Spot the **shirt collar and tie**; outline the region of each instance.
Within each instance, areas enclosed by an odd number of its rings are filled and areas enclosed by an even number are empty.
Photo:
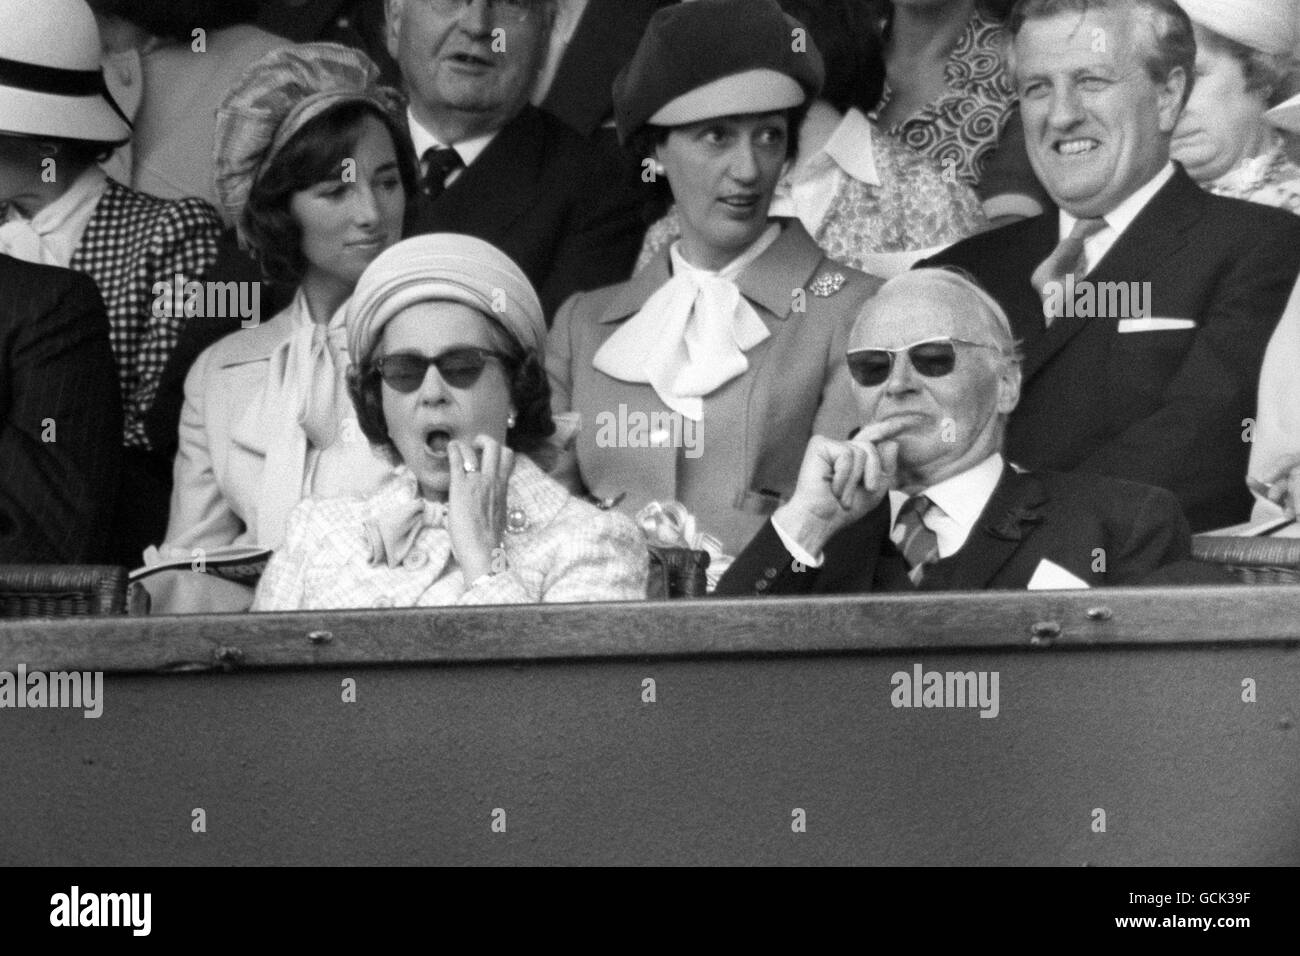
[[[419,159],[421,186],[427,195],[438,195],[457,180],[464,169],[473,164],[497,135],[497,130],[450,145],[444,143],[418,121],[408,106],[407,113],[408,127],[416,154]]]
[[[1162,170],[1103,217],[1079,219],[1064,210],[1058,212],[1058,243],[1051,253],[1035,270],[1031,277],[1032,285],[1046,301],[1061,301],[1060,295],[1052,296],[1046,291],[1052,282],[1064,284],[1067,276],[1073,275],[1076,281],[1086,275],[1096,266],[1152,199],[1175,174],[1176,166],[1168,161]],[[1045,320],[1049,327],[1057,316],[1045,306]]]
[[[937,559],[946,558],[957,552],[966,542],[993,494],[1004,472],[1004,459],[1000,453],[995,452],[976,466],[924,489],[923,495],[929,503],[916,518],[934,533]],[[902,491],[890,491],[889,496],[891,515],[892,538],[897,546],[900,542],[900,524],[906,504],[922,495],[910,497]]]

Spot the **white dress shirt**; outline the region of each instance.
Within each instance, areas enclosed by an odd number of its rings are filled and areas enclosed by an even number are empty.
[[[939,555],[941,559],[956,553],[965,543],[992,496],[1004,471],[1004,458],[996,452],[975,466],[917,493],[925,495],[933,503],[922,518],[922,523],[936,535]],[[798,561],[808,567],[821,567],[825,555],[810,555],[782,527],[774,515],[772,525],[785,548]],[[901,508],[910,496],[904,492],[891,490],[888,494],[891,514],[891,539],[897,545],[901,539],[900,528],[895,526]]]
[[[1158,174],[1124,200],[1113,210],[1104,216],[1106,226],[1087,239],[1084,244],[1085,263],[1083,275],[1095,267],[1154,196],[1169,180],[1175,173],[1174,163],[1170,160]],[[1059,213],[1059,230],[1058,241],[1064,240],[1071,232],[1078,219],[1061,209]]]
[[[444,143],[418,121],[408,105],[407,114],[408,126],[422,177],[426,170],[423,160],[424,154],[431,148],[446,148],[448,144]],[[460,157],[465,167],[470,166],[497,135],[499,129],[492,132],[450,145]],[[445,185],[449,186],[457,180],[464,168],[453,171],[447,178]]]

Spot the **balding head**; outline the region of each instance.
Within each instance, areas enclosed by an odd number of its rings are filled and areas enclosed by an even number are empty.
[[[1019,400],[1020,365],[1007,316],[995,300],[962,274],[942,269],[919,269],[891,278],[865,306],[849,336],[850,367],[855,367],[855,392],[864,422],[890,422],[896,424],[900,471],[907,485],[929,486],[978,464],[1001,447],[1006,419]],[[923,371],[942,371],[945,352],[953,355],[951,372],[927,375]],[[892,361],[882,350],[904,350],[924,342],[932,343],[913,355],[906,351],[894,351]],[[873,366],[882,377],[879,383],[869,377]]]

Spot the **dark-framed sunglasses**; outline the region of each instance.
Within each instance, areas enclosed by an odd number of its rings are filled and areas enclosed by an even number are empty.
[[[463,389],[472,387],[478,380],[489,359],[495,358],[503,363],[509,362],[509,356],[495,351],[472,347],[452,348],[434,357],[408,352],[394,353],[375,360],[373,366],[385,383],[398,392],[409,393],[419,389],[424,382],[429,366],[435,366],[443,380],[451,387]]]
[[[933,378],[945,376],[952,372],[956,363],[956,345],[989,349],[1002,352],[997,346],[949,337],[942,337],[923,340],[901,348],[874,348],[850,350],[845,354],[850,373],[859,386],[874,387],[885,382],[890,376],[896,355],[906,352],[914,370],[922,376]]]
[[[536,4],[535,0],[487,0],[487,4],[494,16],[495,22],[517,24],[526,21]],[[448,17],[458,16],[465,7],[472,5],[475,0],[426,0],[429,7],[437,14]]]

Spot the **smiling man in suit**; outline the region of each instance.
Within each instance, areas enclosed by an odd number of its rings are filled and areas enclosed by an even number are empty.
[[[387,44],[399,64],[409,102],[408,124],[422,171],[422,190],[409,209],[407,235],[444,231],[474,235],[498,246],[519,264],[539,293],[548,319],[570,294],[618,282],[630,275],[645,227],[641,206],[651,198],[624,160],[607,146],[586,139],[555,117],[528,102],[544,62],[556,14],[556,0],[386,0]]]
[[[1018,88],[1029,158],[1057,208],[1037,217],[963,241],[921,265],[953,265],[969,272],[1004,306],[1024,353],[1022,399],[1009,424],[1006,449],[1013,462],[1030,467],[1094,472],[1156,485],[1176,493],[1195,531],[1246,520],[1252,503],[1245,486],[1249,428],[1264,349],[1300,268],[1300,219],[1289,213],[1204,193],[1169,156],[1171,135],[1194,79],[1195,44],[1189,19],[1174,0],[1021,0],[1010,17],[1011,63]]]
[[[718,584],[716,596],[962,589],[1046,589],[1220,578],[1189,566],[1190,536],[1176,499],[1163,489],[1097,475],[1017,472],[1000,453],[1007,420],[1020,397],[1020,363],[1005,312],[972,282],[955,272],[927,268],[895,277],[867,302],[849,338],[848,361],[865,427],[849,442],[815,435],[807,447],[794,493],[740,554]]]

